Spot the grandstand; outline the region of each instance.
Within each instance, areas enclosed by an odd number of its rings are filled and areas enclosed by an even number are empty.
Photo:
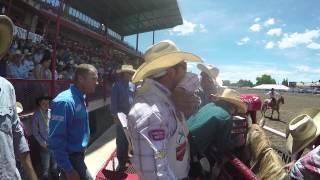
[[[36,97],[45,94],[53,97],[70,86],[73,70],[76,65],[82,63],[94,64],[98,68],[100,83],[95,93],[87,98],[90,115],[90,124],[92,141],[99,137],[113,122],[109,115],[106,107],[109,103],[110,90],[115,70],[125,62],[137,67],[143,62],[142,52],[138,51],[139,34],[173,27],[183,23],[177,0],[137,0],[133,1],[127,0],[99,0],[93,1],[85,0],[0,0],[1,13],[10,17],[14,23],[14,40],[9,52],[0,63],[0,75],[5,77],[15,86],[17,100],[23,104],[25,110],[20,116],[27,128],[34,110]],[[137,35],[136,47],[131,46],[124,41],[124,36]],[[50,63],[48,68],[40,62],[46,54],[50,54]],[[39,69],[43,69],[44,73],[38,73]]]

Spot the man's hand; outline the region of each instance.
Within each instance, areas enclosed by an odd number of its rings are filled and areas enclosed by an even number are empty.
[[[113,116],[113,122],[116,124],[120,122],[120,121],[117,116]]]
[[[45,144],[41,144],[41,147],[47,150],[48,146],[46,143]]]
[[[66,174],[67,180],[80,180],[80,177],[77,171],[73,170],[71,172],[67,173]]]
[[[33,180],[38,180],[38,179],[34,170],[32,164],[30,156],[30,153],[29,152],[26,152],[19,154],[18,157],[22,165],[24,170],[26,173],[28,177],[28,179]]]
[[[292,162],[291,162],[285,165],[283,168],[284,169],[288,172],[290,172],[290,171],[294,165],[295,163],[295,161],[294,161]]]

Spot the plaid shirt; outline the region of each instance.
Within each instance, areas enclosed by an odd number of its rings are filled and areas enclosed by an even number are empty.
[[[292,168],[289,175],[291,179],[296,179],[300,180],[307,179],[320,179],[320,146],[317,147],[308,153],[297,161]]]
[[[172,168],[170,168],[168,160],[168,143],[172,135],[174,134],[177,127],[175,108],[169,98],[171,94],[169,90],[159,83],[147,78],[141,88],[137,91],[133,106],[128,116],[128,123],[129,135],[132,141],[133,153],[132,162],[135,169],[142,180],[161,179],[166,180],[177,179],[174,174]]]

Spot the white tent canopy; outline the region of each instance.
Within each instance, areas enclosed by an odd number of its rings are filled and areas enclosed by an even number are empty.
[[[253,87],[254,89],[269,90],[273,88],[276,90],[288,91],[290,88],[286,87],[288,86],[273,84],[264,84],[260,85]]]

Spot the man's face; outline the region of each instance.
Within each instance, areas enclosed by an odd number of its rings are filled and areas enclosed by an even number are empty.
[[[45,111],[49,109],[49,105],[50,101],[46,99],[42,100],[39,102],[39,104],[40,108]]]
[[[187,66],[186,62],[182,62],[174,66],[175,72],[173,79],[173,80],[175,84],[175,86],[178,85],[178,84],[184,77],[186,73],[187,67]]]
[[[200,76],[201,74],[201,79],[200,83],[202,88],[205,89],[207,89],[207,87],[210,87],[212,83],[212,81],[208,75],[206,73],[202,72],[201,72]]]
[[[133,73],[128,72],[124,72],[123,75],[123,79],[126,81],[131,81],[133,74]]]
[[[98,75],[96,70],[90,70],[87,75],[86,77],[81,77],[82,81],[80,81],[83,87],[84,87],[84,91],[86,91],[83,93],[87,94],[94,93],[95,91],[95,89],[98,84]]]

